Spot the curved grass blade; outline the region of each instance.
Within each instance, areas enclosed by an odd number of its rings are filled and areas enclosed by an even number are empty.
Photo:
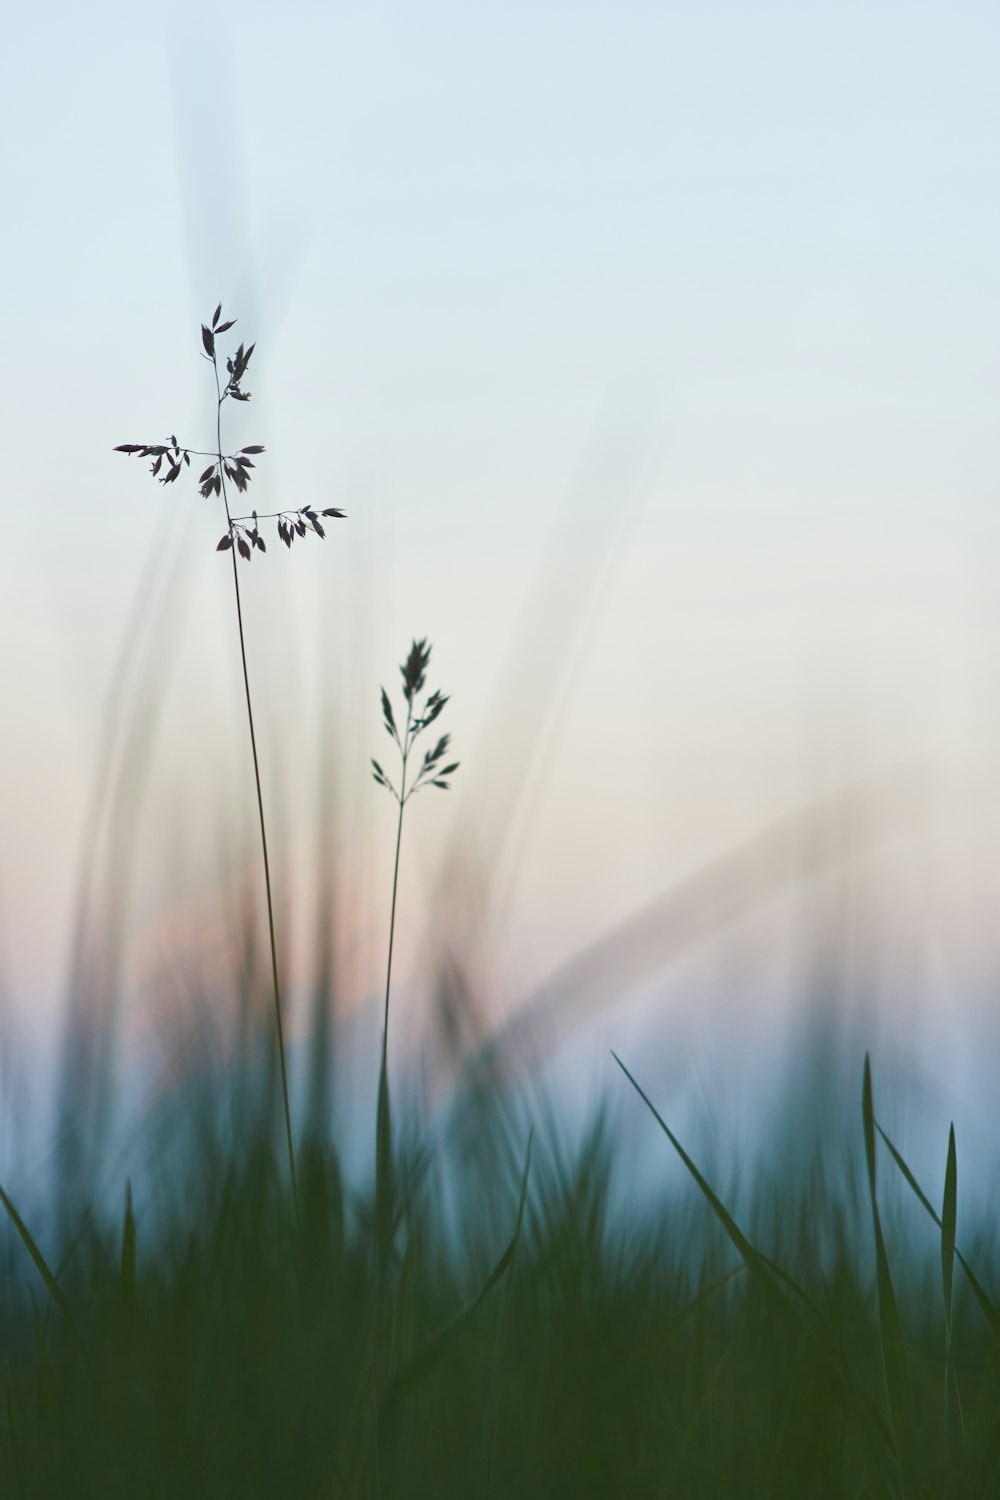
[[[708,1286],[703,1288],[677,1313],[660,1329],[640,1346],[620,1373],[617,1383],[622,1384],[645,1372],[658,1361],[670,1346],[685,1324],[733,1281],[745,1271],[746,1267],[744,1263],[732,1267]]]
[[[77,1347],[88,1373],[93,1374],[88,1354],[70,1305],[32,1235],[5,1190],[0,1185],[0,1199],[42,1279],[53,1302],[59,1311]]]
[[[450,1319],[416,1354],[393,1379],[383,1401],[380,1416],[389,1416],[396,1410],[401,1399],[410,1388],[431,1373],[454,1340],[468,1324],[493,1289],[513,1268],[522,1231],[531,1159],[532,1138],[530,1135],[522,1177],[514,1232],[503,1253],[476,1297]]]
[[[91,1209],[88,1205],[82,1216],[80,1224],[60,1262],[53,1273],[56,1282],[61,1284],[65,1272],[75,1256],[84,1236],[91,1227]],[[46,1307],[45,1319],[47,1328],[53,1304],[50,1300]]]
[[[891,1431],[881,1413],[845,1367],[823,1332],[821,1319],[819,1330],[806,1318],[797,1303],[791,1300],[784,1288],[790,1285],[812,1309],[813,1304],[801,1288],[750,1243],[646,1094],[613,1050],[611,1054],[682,1160],[751,1273],[757,1277],[773,1304],[786,1309],[796,1320],[825,1360],[834,1375],[844,1404],[861,1415],[881,1445],[880,1455],[895,1459],[895,1449]],[[882,1475],[878,1471],[872,1477],[877,1486],[881,1487]]]
[[[510,1269],[516,1256],[517,1240],[516,1234],[509,1242],[478,1294],[434,1335],[429,1340],[394,1378],[382,1402],[380,1419],[390,1417],[398,1408],[400,1402],[408,1391],[433,1371],[456,1338],[467,1326],[489,1294]]]
[[[963,1254],[956,1244],[955,1258],[963,1270],[986,1322],[995,1341],[1000,1345],[1000,1313],[988,1295]],[[882,1127],[876,1121],[876,1129],[886,1145],[905,1180],[935,1224],[942,1229],[942,1220],[922,1189],[905,1159]]]
[[[774,1285],[764,1259],[744,1234],[650,1100],[613,1049],[612,1056],[670,1141],[722,1225],[726,1233],[751,1272],[763,1278],[765,1284],[772,1289]]]
[[[862,1105],[864,1134],[876,1257],[879,1321],[884,1380],[895,1444],[900,1489],[903,1500],[917,1500],[919,1493],[914,1456],[913,1416],[900,1319],[878,1210],[876,1182],[875,1135],[870,1060],[866,1053],[864,1066]]]

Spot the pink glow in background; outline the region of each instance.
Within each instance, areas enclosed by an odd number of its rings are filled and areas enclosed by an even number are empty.
[[[19,15],[0,64],[5,198],[0,379],[4,464],[0,904],[5,980],[19,1025],[43,1038],[63,1017],[80,852],[108,703],[123,716],[110,774],[127,847],[118,890],[122,989],[133,1035],[143,1035],[143,1003],[230,961],[240,876],[255,880],[252,789],[219,517],[188,485],[161,491],[115,442],[210,439],[211,397],[196,330],[219,298],[257,348],[252,403],[233,417],[232,442],[265,442],[255,501],[261,510],[311,501],[348,510],[325,544],[270,552],[247,572],[246,611],[276,861],[283,878],[289,976],[308,976],[320,876],[337,890],[346,1011],[378,995],[387,923],[393,809],[368,779],[368,758],[384,748],[377,698],[413,636],[429,636],[462,770],[450,798],[415,803],[404,856],[400,962],[414,1053],[442,931],[480,975],[484,1027],[500,1026],[575,955],[791,815],[790,845],[753,868],[754,910],[712,925],[716,886],[697,886],[674,919],[692,942],[616,951],[593,1012],[651,1045],[674,1029],[703,1073],[738,1044],[739,1025],[768,1038],[793,1018],[814,954],[826,954],[859,1016],[888,1013],[916,1063],[951,1047],[950,1091],[985,1057],[996,950],[1000,523],[997,519],[1000,211],[989,185],[1000,129],[993,68],[1000,22],[989,6],[594,5],[507,6],[499,16],[462,5],[97,8]],[[823,873],[796,873],[794,814],[825,808]]]

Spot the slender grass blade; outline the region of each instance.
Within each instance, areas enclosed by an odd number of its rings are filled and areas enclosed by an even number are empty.
[[[127,1178],[126,1186],[120,1269],[120,1281],[123,1304],[129,1309],[134,1301],[136,1278],[136,1229],[133,1208],[131,1184]]]
[[[89,1369],[89,1362],[84,1344],[71,1308],[35,1240],[5,1190],[0,1185],[0,1199],[42,1279],[51,1298],[61,1315]]]
[[[884,1381],[895,1443],[900,1487],[903,1500],[915,1500],[919,1494],[914,1457],[913,1416],[900,1319],[878,1209],[876,1179],[875,1134],[870,1059],[866,1053],[864,1066],[862,1107],[865,1145],[876,1256],[879,1319]]]
[[[988,1295],[963,1254],[956,1244],[955,1258],[963,1270],[986,1322],[995,1341],[1000,1345],[1000,1313]],[[881,1125],[876,1123],[876,1127],[901,1173],[915,1195],[938,1228],[942,1229],[942,1220],[919,1184],[907,1162]]]
[[[890,1429],[870,1398],[857,1384],[822,1331],[807,1320],[798,1304],[790,1299],[784,1288],[793,1288],[812,1309],[813,1305],[799,1286],[751,1244],[641,1087],[618,1056],[612,1051],[612,1056],[673,1146],[705,1197],[729,1238],[743,1259],[752,1275],[756,1276],[774,1304],[787,1309],[805,1331],[834,1374],[844,1403],[863,1417],[872,1433],[891,1459],[895,1460],[895,1447]],[[872,1482],[881,1484],[881,1475],[876,1472]]]

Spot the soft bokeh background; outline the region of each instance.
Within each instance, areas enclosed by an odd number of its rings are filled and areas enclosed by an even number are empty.
[[[475,974],[485,1032],[530,1006],[546,1046],[561,1038],[567,1090],[598,1088],[613,1044],[737,1131],[742,1083],[758,1098],[824,1014],[850,1018],[852,1091],[864,1045],[906,1058],[928,1129],[961,1112],[969,1149],[985,1151],[993,1069],[998,848],[1000,208],[993,181],[1000,128],[997,9],[983,4],[427,4],[30,7],[9,20],[0,68],[4,219],[0,380],[5,516],[0,561],[0,918],[9,1026],[43,1053],[72,990],[74,924],[112,927],[122,1001],[143,1036],[142,1007],[223,952],[233,889],[259,875],[228,562],[215,556],[220,514],[183,481],[164,491],[113,445],[166,437],[209,447],[213,396],[197,333],[219,299],[256,350],[249,407],[226,413],[230,444],[265,442],[253,504],[343,506],[327,542],[270,550],[244,571],[249,642],[289,967],[304,963],[321,874],[337,886],[346,1012],[378,996],[389,898],[393,807],[368,779],[368,756],[384,751],[377,699],[413,636],[429,636],[462,768],[450,798],[413,803],[403,855],[400,1029],[419,1048],[418,993],[448,940]]]

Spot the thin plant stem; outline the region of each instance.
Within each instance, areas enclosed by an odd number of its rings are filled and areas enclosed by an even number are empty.
[[[374,757],[371,762],[373,779],[388,790],[397,803],[398,813],[393,877],[376,1124],[375,1205],[375,1245],[379,1287],[384,1287],[391,1254],[394,1224],[392,1177],[392,1154],[388,1072],[388,1026],[403,821],[406,804],[412,795],[428,784],[448,790],[447,777],[458,768],[458,763],[441,766],[451,737],[445,733],[427,753],[408,788],[409,757],[420,734],[439,717],[448,699],[438,691],[428,694],[421,707],[415,704],[425,684],[430,651],[426,639],[414,642],[401,668],[406,706],[404,733],[400,735],[387,692],[382,688],[383,725],[400,752],[401,764],[399,790]]]
[[[376,1261],[380,1286],[384,1286],[384,1279],[388,1266],[392,1230],[391,1181],[391,1165],[392,1157],[388,1070],[388,1022],[403,817],[406,800],[406,776],[413,714],[412,700],[408,700],[406,728],[401,746],[402,758],[400,791],[397,799],[399,808],[390,917],[381,1061],[377,1105],[376,1130]]]
[[[382,1067],[384,1077],[387,1061],[387,1048],[388,1020],[391,980],[394,935],[403,816],[406,800],[406,774],[412,716],[412,704],[408,709],[402,761],[402,775],[399,799],[399,810],[391,907],[386,986],[384,1010],[383,1047]]]
[[[276,1025],[286,1136],[294,1209],[297,1224],[299,1220],[299,1206],[294,1148],[291,1122],[280,991],[278,973],[272,896],[263,801],[244,636],[236,549],[232,547],[233,578],[244,684],[255,780],[264,870]],[[212,356],[217,389],[217,439],[222,493],[228,524],[233,524],[228,504],[221,445],[221,408],[224,398],[221,392],[217,364]]]

